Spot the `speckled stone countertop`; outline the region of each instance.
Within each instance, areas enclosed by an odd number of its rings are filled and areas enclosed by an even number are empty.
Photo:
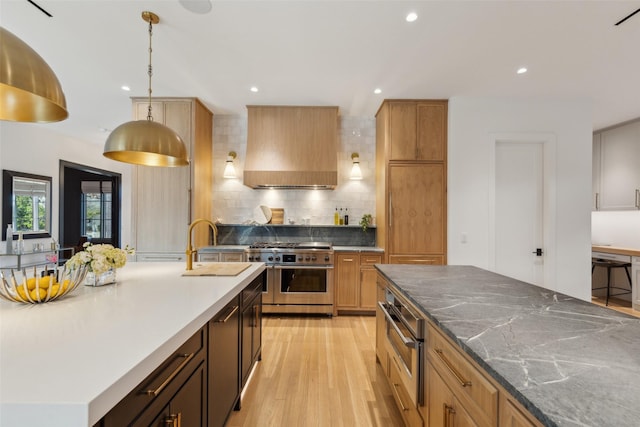
[[[552,426],[637,427],[640,423],[640,319],[561,294],[470,266],[425,266],[376,264],[376,268],[468,354],[545,425]]]

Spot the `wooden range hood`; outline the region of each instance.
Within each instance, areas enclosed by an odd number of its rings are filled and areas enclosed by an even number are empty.
[[[334,189],[337,184],[337,125],[338,107],[278,106],[247,106],[248,114],[248,124],[247,147],[244,175],[244,184],[255,189],[281,188],[286,189]]]

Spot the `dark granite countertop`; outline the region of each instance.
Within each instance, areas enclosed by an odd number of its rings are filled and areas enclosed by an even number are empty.
[[[640,426],[640,319],[523,282],[470,266],[377,265],[377,269],[468,354],[546,426],[618,426]]]

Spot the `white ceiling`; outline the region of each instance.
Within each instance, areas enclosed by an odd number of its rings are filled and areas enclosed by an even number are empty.
[[[111,129],[131,119],[130,96],[147,96],[148,26],[139,16],[144,9],[158,14],[161,22],[153,30],[153,96],[197,96],[216,114],[246,114],[245,105],[258,104],[285,105],[339,105],[341,115],[373,117],[384,98],[450,98],[455,96],[510,97],[538,97],[592,101],[595,130],[640,116],[640,12],[618,27],[613,24],[640,7],[640,1],[477,1],[302,1],[215,1],[207,15],[190,12],[177,0],[133,1],[111,0],[33,0],[54,16],[50,19],[26,0],[0,0],[0,24],[34,48],[56,72],[67,98],[70,117],[64,122],[41,125],[83,139],[103,144],[108,134],[97,129]],[[409,11],[418,12],[418,20],[408,24],[404,18]],[[529,73],[516,75],[519,66],[527,66]],[[129,84],[131,92],[121,91],[120,86]],[[248,90],[254,85],[261,89],[257,94]],[[383,92],[377,95],[372,92],[378,86]]]

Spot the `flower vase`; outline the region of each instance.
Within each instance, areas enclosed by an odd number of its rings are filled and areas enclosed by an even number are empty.
[[[96,274],[92,271],[88,271],[84,281],[84,285],[89,286],[101,286],[116,283],[116,268],[112,268],[107,271],[101,274]]]

